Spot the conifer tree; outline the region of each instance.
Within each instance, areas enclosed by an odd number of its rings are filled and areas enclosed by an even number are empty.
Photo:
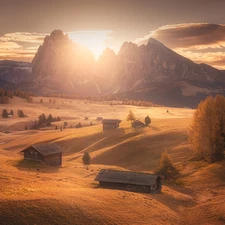
[[[173,164],[172,160],[167,152],[164,152],[161,156],[160,162],[157,172],[158,173],[163,176],[165,180],[169,178],[170,177],[172,177],[178,173],[178,172],[176,168]]]
[[[82,159],[84,165],[90,165],[91,159],[91,158],[88,152],[84,152]]]
[[[136,119],[134,113],[133,114],[132,110],[130,110],[127,116],[127,121],[131,121],[131,123]]]
[[[149,116],[146,116],[145,119],[145,123],[148,127],[149,124],[151,124],[151,120]]]
[[[217,161],[223,158],[223,152],[225,144],[225,126],[224,128],[225,120],[225,98],[222,96],[217,96],[214,98],[210,96],[206,100],[201,102],[195,112],[193,116],[191,127],[189,133],[189,139],[193,150],[197,153],[201,155],[201,157],[210,161],[213,162]]]
[[[3,109],[2,112],[2,117],[4,118],[8,118],[8,113],[6,109]]]

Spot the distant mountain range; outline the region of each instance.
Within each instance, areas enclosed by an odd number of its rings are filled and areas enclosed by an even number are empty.
[[[85,47],[72,42],[61,30],[56,30],[44,39],[44,43],[39,48],[32,62],[33,63],[17,62],[4,60],[0,62],[0,86],[4,88],[13,89],[18,88],[23,90],[36,92],[37,94],[56,93],[78,94],[87,96],[92,95],[107,95],[114,94],[124,98],[151,101],[155,103],[170,106],[185,106],[194,107],[203,99],[208,95],[225,94],[225,71],[222,71],[205,64],[197,64],[173,51],[151,37],[147,44],[139,46],[131,42],[126,42],[122,45],[120,50],[117,55],[107,47],[97,61],[95,61],[93,54]]]

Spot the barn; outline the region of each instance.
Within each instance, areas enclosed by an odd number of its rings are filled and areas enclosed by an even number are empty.
[[[142,122],[139,120],[134,120],[136,121],[132,122],[132,127],[135,128],[139,128],[146,127],[146,125]]]
[[[24,159],[29,160],[38,161],[43,163],[47,165],[56,166],[61,166],[62,164],[62,154],[63,152],[61,148],[57,145],[53,143],[44,143],[40,144],[34,144],[21,151],[23,154],[24,152]]]
[[[138,192],[149,193],[155,193],[160,192],[162,187],[161,181],[161,177],[155,174],[151,174],[138,172],[124,171],[115,170],[107,169],[102,169],[98,174],[95,179],[95,181],[99,181],[99,187],[123,190]]]
[[[118,119],[103,119],[102,121],[103,127],[103,131],[113,129],[115,129],[119,127],[119,123],[122,121]]]

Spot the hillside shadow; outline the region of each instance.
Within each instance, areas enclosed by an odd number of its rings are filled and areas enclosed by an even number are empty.
[[[16,161],[14,162],[13,166],[20,170],[32,172],[39,172],[52,173],[56,173],[61,168],[59,167],[49,166],[44,164],[40,162],[34,161],[23,159],[22,160]]]
[[[98,150],[102,148],[109,147],[121,142],[129,138],[137,135],[143,132],[141,131],[127,131],[129,130],[122,128],[121,128],[114,130],[110,130],[99,133],[94,134],[82,137],[77,137],[57,142],[56,143],[62,148],[64,152],[63,155],[67,156],[78,153],[82,153],[84,151],[92,152]],[[80,156],[74,156],[74,158],[70,160],[76,159]]]
[[[130,170],[137,170],[142,171],[147,170],[152,170],[154,171],[157,167],[162,153],[166,150],[169,152],[175,147],[182,144],[188,140],[185,134],[181,132],[171,132],[169,133],[157,134],[150,136],[143,136],[123,142],[124,143],[117,142],[117,145],[114,146],[106,151],[101,152],[97,156],[92,159],[92,164],[97,164],[114,165],[123,167]],[[172,157],[173,159],[179,156],[179,160],[181,160],[180,157],[179,150],[172,152]],[[189,151],[189,150],[185,148],[185,151]]]

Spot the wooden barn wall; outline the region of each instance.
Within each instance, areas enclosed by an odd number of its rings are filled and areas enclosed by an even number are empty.
[[[114,129],[115,129],[120,126],[117,124],[109,124],[103,123],[103,130]]]
[[[153,187],[149,186],[136,185],[124,184],[118,183],[104,182],[100,181],[99,184],[101,187],[113,189],[124,190],[135,192],[149,193],[149,192],[153,191]]]
[[[37,150],[32,147],[28,148],[24,153],[24,158],[27,159],[37,161],[43,161],[44,159],[44,158]]]
[[[58,166],[62,164],[62,154],[60,153],[57,154],[45,156],[44,161],[44,163],[49,165]]]

